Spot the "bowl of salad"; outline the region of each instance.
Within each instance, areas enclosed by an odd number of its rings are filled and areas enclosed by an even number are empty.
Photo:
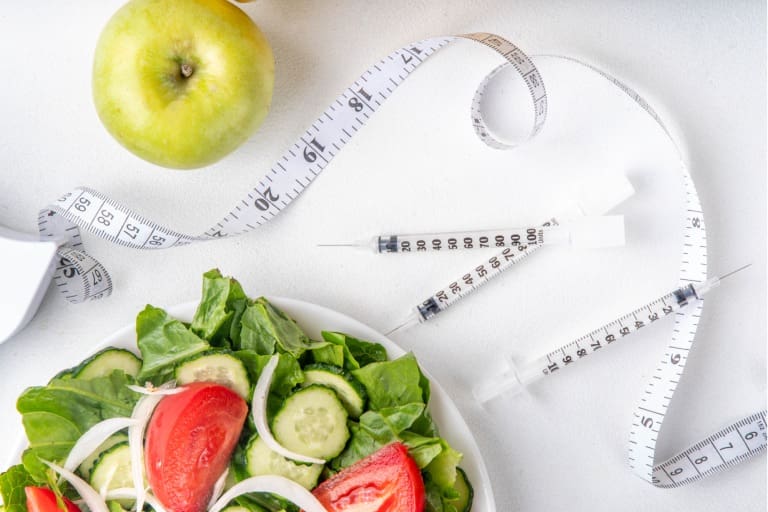
[[[419,365],[415,357],[366,325],[324,307],[290,299],[247,296],[238,281],[214,269],[204,274],[201,300],[166,310],[149,305],[137,315],[136,324],[118,330],[75,367],[63,369],[46,384],[26,389],[16,403],[27,436],[14,463],[0,475],[3,512],[46,512],[64,511],[119,512],[146,510],[177,512],[359,512],[496,512],[488,475],[470,430],[445,392]]]

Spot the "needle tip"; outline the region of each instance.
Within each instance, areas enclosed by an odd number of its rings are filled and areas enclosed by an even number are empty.
[[[723,281],[722,280],[743,270],[744,270],[752,265],[752,263],[749,263],[745,265],[725,274],[719,277],[719,280]]]

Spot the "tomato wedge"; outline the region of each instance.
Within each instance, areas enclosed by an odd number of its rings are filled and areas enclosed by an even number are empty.
[[[236,445],[248,412],[247,404],[239,395],[225,386],[208,382],[196,382],[185,386],[186,391],[163,398],[155,410],[148,425],[145,446],[145,462],[148,481],[156,497],[170,512],[203,512],[206,508],[216,482],[228,465],[232,453]]]
[[[323,482],[312,491],[315,496],[326,508],[329,512],[422,512],[425,505],[425,494],[423,481],[419,468],[407,452],[407,448],[402,443],[396,442],[388,445]]]
[[[28,512],[62,512],[58,505],[56,496],[52,490],[43,487],[25,486],[26,501],[26,505]],[[63,501],[66,507],[66,512],[80,512],[80,509],[71,501],[64,497]]]

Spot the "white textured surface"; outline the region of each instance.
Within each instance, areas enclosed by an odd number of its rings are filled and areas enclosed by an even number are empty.
[[[132,320],[144,303],[167,306],[198,297],[201,273],[214,265],[239,278],[250,293],[295,297],[335,309],[385,331],[413,305],[478,261],[479,254],[388,257],[315,248],[317,242],[367,238],[376,233],[481,228],[541,221],[566,201],[585,173],[597,167],[627,172],[638,193],[616,211],[627,216],[626,248],[542,251],[428,325],[417,326],[397,339],[405,349],[412,349],[457,402],[474,431],[487,460],[500,510],[678,511],[765,510],[765,456],[698,484],[674,491],[658,490],[632,476],[625,464],[631,411],[658,359],[671,325],[660,326],[535,388],[532,395],[496,402],[485,412],[472,403],[470,388],[492,368],[501,350],[525,361],[665,290],[675,282],[680,231],[680,191],[671,148],[651,122],[602,81],[566,65],[540,61],[550,100],[550,123],[534,142],[513,152],[493,152],[476,141],[467,117],[474,86],[500,61],[489,52],[464,42],[444,50],[409,79],[294,206],[256,233],[237,239],[155,253],[129,251],[86,237],[88,249],[110,267],[117,289],[110,300],[70,307],[51,292],[29,328],[0,347],[1,460],[5,458],[21,429],[13,401],[26,386],[42,383],[61,368],[78,362],[99,339]],[[262,0],[244,6],[272,41],[278,64],[274,107],[262,129],[238,151],[210,169],[184,173],[161,170],[137,159],[118,146],[101,127],[90,101],[90,65],[97,34],[121,1],[97,2],[12,2],[0,12],[0,223],[21,231],[34,231],[37,209],[74,185],[90,185],[161,222],[198,234],[215,222],[354,78],[389,51],[426,36],[482,31],[498,32],[531,53],[560,53],[580,57],[626,80],[660,109],[683,141],[707,216],[711,272],[725,272],[751,260],[756,265],[711,293],[696,344],[660,438],[660,457],[669,455],[765,404],[766,395],[766,199],[765,6],[757,2],[547,2],[381,2],[305,2]]]

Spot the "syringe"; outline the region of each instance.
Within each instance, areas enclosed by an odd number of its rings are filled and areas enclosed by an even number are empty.
[[[501,375],[494,376],[474,389],[473,394],[479,402],[484,403],[497,396],[505,393],[517,394],[531,383],[545,377],[552,375],[589,355],[622,339],[638,330],[701,300],[704,295],[720,284],[722,280],[750,266],[749,264],[719,277],[711,278],[703,282],[689,284],[678,288],[572,341],[553,351],[530,362],[519,368],[510,359],[506,359],[507,367]],[[670,355],[670,362],[677,365],[685,355],[675,352]]]
[[[527,256],[543,246],[539,244],[534,245],[520,245],[516,247],[507,247],[461,275],[456,279],[437,291],[413,308],[409,316],[396,327],[386,333],[390,335],[419,323],[423,323],[430,320],[470,293],[522,260]],[[624,175],[608,174],[584,184],[582,191],[574,205],[566,211],[544,223],[542,227],[559,226],[561,221],[565,223],[584,216],[595,216],[604,214],[622,202],[634,193],[634,189]]]
[[[541,245],[571,245],[576,247],[589,248],[618,246],[624,244],[624,227],[623,216],[591,216],[569,221],[566,225],[510,228],[502,229],[436,233],[380,235],[367,240],[329,244],[318,244],[322,247],[348,247],[368,249],[376,253],[403,253],[450,252],[454,251],[490,248],[500,249],[510,247]]]

